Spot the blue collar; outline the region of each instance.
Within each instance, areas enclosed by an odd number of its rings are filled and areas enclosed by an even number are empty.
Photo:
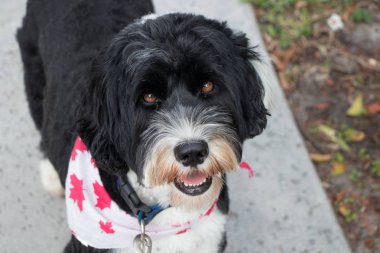
[[[163,207],[158,204],[151,206],[149,206],[142,202],[133,188],[129,183],[128,178],[126,174],[121,175],[117,175],[117,187],[121,196],[127,205],[131,210],[134,215],[138,220],[140,224],[143,219],[145,225],[149,224],[157,214],[169,207]]]

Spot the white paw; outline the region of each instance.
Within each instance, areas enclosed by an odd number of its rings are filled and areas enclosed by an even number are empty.
[[[60,182],[60,180],[57,172],[54,167],[48,159],[44,159],[40,161],[40,172],[42,184],[44,188],[54,196],[60,197],[64,196],[64,190]]]

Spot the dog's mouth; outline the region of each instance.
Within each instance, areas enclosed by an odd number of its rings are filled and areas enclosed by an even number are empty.
[[[188,195],[195,196],[200,195],[207,191],[210,187],[212,183],[212,177],[207,175],[204,173],[197,171],[185,176],[182,176],[178,178],[174,181],[174,183],[177,189],[184,193]]]

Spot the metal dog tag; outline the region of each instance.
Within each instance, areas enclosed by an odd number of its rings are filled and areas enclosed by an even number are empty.
[[[138,235],[134,238],[133,242],[134,248],[136,253],[151,253],[152,247],[152,243],[151,239],[145,232],[145,220],[141,220],[140,224],[141,228],[141,234]]]
[[[151,239],[148,235],[144,234],[140,234],[136,236],[133,241],[134,248],[136,253],[151,253],[152,247],[152,243]]]

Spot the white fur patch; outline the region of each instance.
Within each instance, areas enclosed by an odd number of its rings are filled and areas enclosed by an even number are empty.
[[[149,13],[151,14],[148,14],[140,18],[140,23],[144,24],[147,20],[150,20],[155,19],[160,16],[162,16],[154,13]]]
[[[191,253],[195,252],[200,253],[217,253],[219,249],[219,245],[222,240],[223,233],[225,230],[225,225],[227,220],[227,216],[221,213],[216,206],[212,213],[183,234],[169,236],[159,240],[153,241],[152,253],[179,253]],[[187,221],[197,219],[200,213],[194,210],[190,211],[182,207],[177,208],[171,207],[171,208],[159,214],[153,219],[152,224],[159,226],[165,226],[168,224],[177,224],[186,223]],[[139,186],[136,189],[136,174],[130,171],[128,174],[129,179],[141,199],[153,201],[157,198],[162,199],[168,199],[167,192],[164,188],[157,187],[149,188]],[[134,249],[121,249],[112,251],[119,253],[134,253]]]
[[[198,224],[190,230],[185,233],[179,235],[175,235],[171,236],[152,242],[152,253],[179,253],[177,252],[186,253],[217,253],[219,249],[219,245],[222,240],[223,233],[225,230],[225,226],[227,219],[226,215],[221,214],[219,210],[215,209],[211,215],[206,219],[202,222]],[[132,249],[121,249],[113,251],[116,253],[133,253],[136,252]],[[171,217],[165,217],[166,219]]]
[[[44,159],[42,160],[41,160],[39,165],[40,169],[41,181],[43,186],[48,192],[54,196],[60,197],[64,196],[64,190],[62,186],[57,172],[54,167],[48,159]]]

